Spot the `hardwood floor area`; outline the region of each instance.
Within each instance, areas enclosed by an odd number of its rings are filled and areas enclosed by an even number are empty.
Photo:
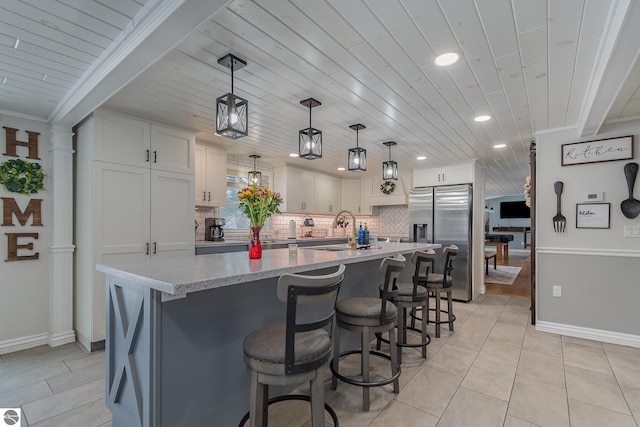
[[[501,260],[496,263],[500,265],[517,266],[522,268],[512,285],[496,284],[486,282],[486,290],[487,294],[522,297],[530,298],[531,296],[530,288],[531,268],[531,256],[529,252],[519,251],[510,251],[508,260]]]

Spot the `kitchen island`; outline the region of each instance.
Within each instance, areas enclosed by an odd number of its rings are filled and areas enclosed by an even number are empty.
[[[440,246],[423,243],[382,243],[380,248],[352,250],[345,245],[300,248],[292,252],[287,249],[264,250],[262,259],[249,261],[247,252],[167,258],[153,258],[143,262],[98,265],[98,270],[105,273],[107,298],[106,367],[106,403],[113,415],[113,426],[163,426],[236,425],[249,406],[249,377],[245,369],[242,351],[242,341],[247,334],[265,324],[284,321],[285,305],[276,298],[276,284],[279,276],[286,273],[327,274],[345,263],[346,271],[339,298],[357,295],[377,296],[381,277],[378,271],[380,259],[400,253],[408,255],[417,249],[435,248]],[[358,343],[346,334],[344,345],[354,347]],[[286,393],[291,390],[271,388],[271,396]],[[410,276],[411,266],[409,261],[406,270]]]

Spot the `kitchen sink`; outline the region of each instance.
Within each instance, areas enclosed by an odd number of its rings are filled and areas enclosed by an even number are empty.
[[[322,246],[308,247],[308,249],[320,250],[333,251],[342,251],[351,250],[351,247],[347,246],[337,245],[333,246]]]

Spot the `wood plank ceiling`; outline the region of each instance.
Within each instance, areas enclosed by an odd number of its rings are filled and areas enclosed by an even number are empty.
[[[0,106],[1,110],[74,124],[91,110],[77,113],[81,95],[100,105],[196,131],[199,139],[225,146],[233,157],[249,161],[249,154],[262,155],[261,163],[274,164],[286,162],[345,178],[362,176],[335,170],[346,165],[347,149],[355,146],[356,135],[348,126],[360,122],[367,127],[359,133],[359,144],[367,150],[369,167],[365,174],[377,177],[389,152],[382,142],[396,140],[391,155],[403,171],[475,158],[485,169],[486,197],[521,194],[528,171],[529,143],[537,132],[560,128],[577,128],[581,135],[597,135],[607,123],[640,120],[639,2],[620,0],[327,0],[219,0],[225,7],[210,18],[211,7],[204,13],[204,0],[191,0],[191,8],[203,7],[203,26],[180,29],[185,35],[160,58],[152,58],[130,77],[114,72],[100,74],[141,26],[157,20],[155,26],[182,25],[168,18],[188,2],[175,0],[9,0],[0,3]],[[230,141],[215,135],[215,99],[230,90],[230,72],[216,63],[218,58],[230,52],[249,63],[234,74],[235,93],[249,100],[249,137]],[[323,103],[313,110],[313,126],[323,131],[323,158],[312,161],[288,158],[288,153],[297,152],[297,132],[308,125],[308,111],[298,102],[312,96]],[[449,51],[460,52],[462,59],[448,68],[437,67],[432,62],[437,55]],[[113,89],[100,97],[90,91],[102,84]],[[478,124],[473,118],[486,113],[492,120]],[[120,75],[121,85],[103,83]],[[141,48],[127,51],[128,55],[141,55]],[[426,155],[426,161],[415,160],[417,155]],[[502,142],[506,148],[492,148]]]

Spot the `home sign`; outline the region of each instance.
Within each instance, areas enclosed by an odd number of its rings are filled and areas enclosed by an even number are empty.
[[[39,163],[31,163],[18,159],[1,162],[0,181],[7,191],[28,194],[33,194],[42,189],[42,179],[43,175]],[[21,209],[15,198],[7,197],[2,197],[2,220],[1,227],[15,227],[14,217],[20,226],[26,227],[30,217],[32,226],[42,226],[42,198],[31,198],[25,208]],[[39,259],[39,252],[34,252],[34,241],[39,239],[39,232],[10,232],[5,234],[7,238],[7,256],[4,262],[34,260]],[[26,131],[29,141],[20,141],[16,139],[17,129],[4,126],[6,138],[4,156],[19,158],[16,147],[21,146],[28,148],[28,159],[41,160],[38,156],[38,132]]]

